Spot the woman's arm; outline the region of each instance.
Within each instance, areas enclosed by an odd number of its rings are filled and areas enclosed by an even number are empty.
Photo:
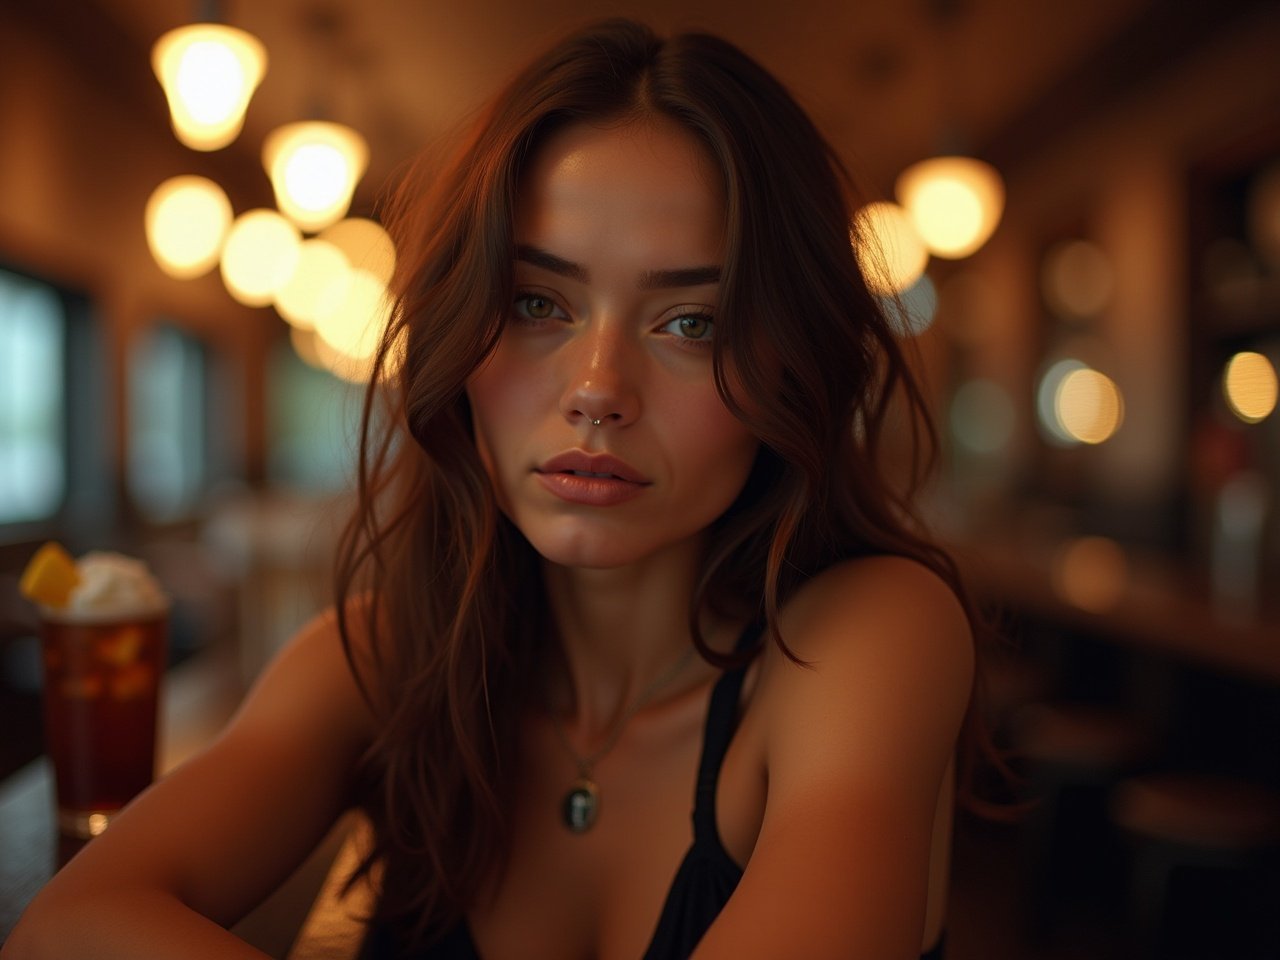
[[[280,884],[323,835],[348,802],[352,770],[371,733],[371,720],[345,659],[332,614],[313,621],[292,640],[263,674],[224,733],[207,749],[141,795],[51,880],[30,905],[0,953],[4,960],[58,960],[169,957],[230,959],[263,956],[225,930]]]
[[[739,887],[696,951],[696,960],[770,958],[917,958],[921,950],[936,805],[969,698],[973,667],[972,638],[961,606],[944,583],[921,565],[893,557],[848,562],[815,578],[785,610],[780,627],[791,648],[814,668],[798,667],[770,649],[751,709],[761,709],[766,731],[767,799],[761,830]]]

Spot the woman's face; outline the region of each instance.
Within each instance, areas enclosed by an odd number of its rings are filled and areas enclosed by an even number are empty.
[[[577,124],[557,132],[542,146],[525,174],[515,216],[514,298],[500,344],[467,386],[479,451],[493,482],[501,508],[545,559],[568,566],[603,568],[625,565],[690,541],[726,510],[744,485],[758,445],[754,435],[728,411],[714,388],[711,349],[724,244],[725,203],[718,173],[700,145],[671,121],[648,120],[609,128]]]

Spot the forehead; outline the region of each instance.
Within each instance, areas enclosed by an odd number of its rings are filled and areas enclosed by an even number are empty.
[[[672,120],[647,119],[610,126],[575,124],[553,133],[540,147],[522,179],[514,216],[517,242],[534,244],[571,259],[598,259],[602,253],[635,253],[659,259],[650,266],[686,266],[691,258],[702,264],[719,258],[724,240],[725,204],[722,178],[705,147]]]

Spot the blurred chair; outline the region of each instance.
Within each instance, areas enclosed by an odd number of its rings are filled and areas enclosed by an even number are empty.
[[[1025,770],[1028,800],[1032,805],[1023,826],[1024,918],[1033,939],[1049,937],[1066,915],[1085,909],[1108,911],[1119,892],[1123,850],[1107,814],[1110,791],[1125,776],[1132,773],[1148,752],[1150,737],[1134,716],[1120,709],[1086,704],[1057,702],[1031,704],[1020,710],[1010,726],[1015,759]]]
[[[1110,804],[1110,815],[1126,836],[1130,850],[1130,910],[1136,950],[1145,957],[1216,957],[1247,958],[1280,957],[1280,793],[1247,782],[1216,776],[1168,773],[1129,778],[1119,785]]]

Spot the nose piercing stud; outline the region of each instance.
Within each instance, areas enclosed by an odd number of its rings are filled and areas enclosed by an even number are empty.
[[[597,427],[601,425],[602,421],[601,419],[596,419],[588,418],[590,422],[593,426],[597,426]]]

